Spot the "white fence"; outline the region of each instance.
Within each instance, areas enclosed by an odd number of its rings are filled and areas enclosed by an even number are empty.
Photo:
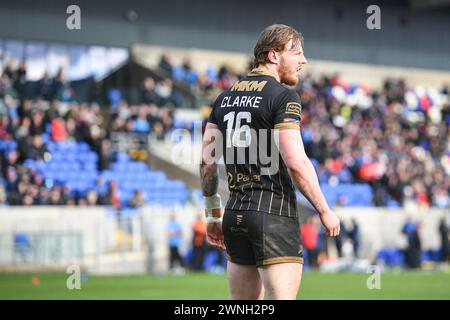
[[[419,232],[421,240],[422,250],[437,250],[441,246],[439,234],[439,223],[442,218],[446,219],[448,225],[450,222],[450,211],[447,209],[441,209],[417,208],[405,209],[363,208],[336,208],[335,211],[344,225],[349,226],[352,218],[358,223],[360,231],[361,243],[360,256],[364,258],[373,258],[380,249],[388,247],[393,248],[404,248],[408,245],[406,237],[402,232],[402,228],[408,217],[411,217],[420,223],[420,227]]]
[[[175,212],[179,221],[184,227],[183,235],[185,240],[182,250],[186,251],[190,247],[191,231],[191,226],[199,209],[192,206],[188,206],[170,209],[157,206],[143,208],[133,216],[120,216],[116,212],[100,207],[5,207],[0,209],[0,267],[24,268],[51,267],[63,268],[70,264],[76,263],[89,269],[101,272],[109,268],[114,264],[116,269],[124,270],[116,266],[127,262],[127,254],[134,254],[140,258],[135,261],[143,265],[137,269],[144,271],[164,270],[167,266],[167,245],[166,226],[170,213]],[[130,265],[130,269],[136,268]]]
[[[89,271],[96,272],[164,272],[168,266],[168,242],[166,227],[171,213],[175,211],[178,221],[182,224],[184,243],[181,250],[184,254],[191,248],[192,236],[192,226],[196,216],[203,213],[199,207],[189,205],[172,209],[155,206],[144,208],[135,215],[118,219],[117,213],[101,207],[18,207],[0,208],[0,269],[18,270],[26,266],[36,271],[38,267],[49,268],[64,268],[70,264],[79,264]],[[364,258],[373,258],[382,247],[395,247],[400,248],[406,246],[406,238],[401,232],[402,226],[408,216],[412,214],[422,223],[420,231],[423,249],[438,249],[440,245],[438,230],[439,220],[444,217],[450,222],[450,210],[426,209],[407,213],[404,209],[392,210],[376,208],[337,208],[336,212],[345,225],[354,217],[360,228],[361,242],[360,255]]]
[[[114,234],[117,227],[117,220],[104,209],[98,208],[41,207],[5,207],[0,209],[0,264],[23,263],[33,263],[46,264],[54,262],[68,262],[81,259],[86,256],[95,255],[113,250],[115,245]]]

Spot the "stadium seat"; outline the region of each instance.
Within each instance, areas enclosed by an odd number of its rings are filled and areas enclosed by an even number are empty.
[[[119,163],[124,162],[125,162],[125,163],[130,161],[130,158],[128,154],[126,153],[121,152],[117,154],[117,160]]]
[[[111,88],[113,89],[108,90],[107,94],[111,107],[115,109],[116,108],[119,106],[120,102],[122,99],[122,94],[120,90],[115,88]]]
[[[391,267],[404,267],[405,263],[405,256],[403,250],[398,248],[383,248],[377,253],[377,258],[383,262],[386,266]]]

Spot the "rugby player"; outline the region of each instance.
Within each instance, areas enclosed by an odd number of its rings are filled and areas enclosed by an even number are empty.
[[[227,272],[230,292],[233,299],[262,299],[266,293],[268,299],[296,299],[301,280],[303,259],[298,214],[296,206],[295,185],[316,209],[329,236],[338,236],[341,222],[329,207],[321,191],[315,171],[305,152],[300,133],[301,105],[297,92],[291,88],[298,84],[301,69],[307,62],[303,50],[303,36],[291,26],[276,24],[263,29],[254,49],[254,68],[247,76],[219,95],[215,102],[206,127],[203,140],[202,162],[200,169],[203,196],[205,200],[208,240],[212,245],[226,250],[228,261]],[[217,192],[219,182],[216,162],[223,155],[225,160],[230,196],[223,212],[221,199]]]

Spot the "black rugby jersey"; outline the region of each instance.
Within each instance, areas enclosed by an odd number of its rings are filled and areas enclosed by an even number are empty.
[[[218,125],[223,138],[223,152],[227,175],[230,196],[226,205],[226,209],[233,210],[242,210],[261,211],[284,216],[297,216],[295,189],[275,142],[276,129],[300,129],[301,107],[299,96],[295,91],[284,86],[272,74],[254,69],[243,79],[237,82],[229,89],[220,94],[214,104],[208,121]]]

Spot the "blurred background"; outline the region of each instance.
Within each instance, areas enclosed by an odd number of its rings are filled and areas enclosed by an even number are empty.
[[[225,286],[226,256],[207,245],[198,167],[201,133],[215,97],[249,71],[253,48],[262,29],[273,23],[291,24],[305,37],[304,53],[309,61],[297,88],[303,107],[301,135],[328,202],[342,220],[341,236],[327,239],[316,212],[298,191],[297,196],[301,217],[306,270],[314,274],[342,271],[365,273],[374,265],[389,273],[412,269],[436,275],[441,286],[434,297],[450,299],[449,279],[450,169],[450,36],[450,0],[411,0],[379,1],[381,29],[368,30],[368,1],[286,1],[269,2],[229,0],[225,2],[168,0],[162,1],[39,1],[23,0],[0,2],[0,298],[10,298],[20,280],[38,287],[46,273],[64,273],[69,265],[79,265],[84,276],[130,274],[184,278],[201,274],[218,276]],[[220,194],[228,198],[223,166]],[[159,298],[147,292],[139,298]],[[27,287],[16,297],[27,297]],[[226,288],[217,298],[227,298]],[[166,297],[174,297],[177,286]]]

